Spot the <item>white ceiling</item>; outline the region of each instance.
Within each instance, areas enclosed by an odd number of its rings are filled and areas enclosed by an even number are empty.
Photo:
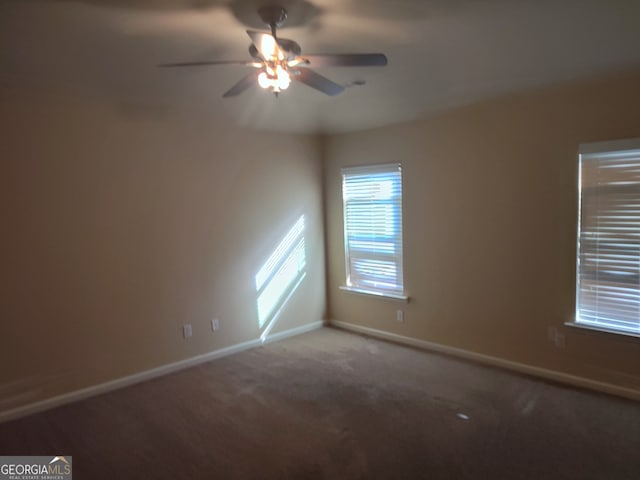
[[[220,96],[247,72],[244,66],[221,66],[167,69],[156,68],[160,62],[249,59],[246,29],[260,27],[256,6],[274,3],[278,0],[0,0],[0,88],[6,93],[18,88],[98,96],[128,111],[162,115],[173,110],[196,112],[217,121],[232,122],[243,127],[292,132],[344,132],[365,129],[425,116],[433,112],[506,93],[624,69],[640,67],[640,0],[312,0],[280,0],[289,9],[289,21],[280,32],[283,37],[295,39],[306,53],[344,53],[383,52],[389,57],[388,67],[317,69],[320,73],[343,85],[365,80],[364,86],[352,86],[336,97],[329,97],[296,82],[278,98],[256,87],[235,98],[224,99]]]

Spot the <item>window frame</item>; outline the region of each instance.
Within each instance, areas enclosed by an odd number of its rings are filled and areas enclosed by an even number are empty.
[[[588,161],[596,161],[631,153],[640,157],[640,138],[584,144],[580,145],[578,159],[578,219],[576,240],[576,277],[575,300],[575,315],[573,321],[564,323],[568,326],[613,334],[619,336],[640,337],[640,317],[638,321],[638,330],[633,330],[620,327],[612,326],[611,323],[623,323],[621,319],[614,319],[607,325],[603,322],[584,320],[580,318],[581,304],[581,277],[583,273],[581,269],[581,242],[583,230],[583,208],[584,202],[583,179],[583,162]],[[640,296],[640,282],[636,287],[636,292]],[[640,263],[640,249],[637,256]],[[640,222],[640,213],[636,216]]]
[[[341,168],[341,187],[343,214],[343,232],[345,263],[345,284],[339,289],[353,293],[377,296],[407,302],[409,299],[405,292],[403,256],[404,252],[403,237],[403,184],[402,165],[398,163],[387,163]],[[354,258],[367,259],[367,255],[362,255],[362,249],[353,246],[350,242],[350,229],[347,211],[348,205],[353,206],[357,201],[349,202],[345,196],[345,191],[348,178],[362,177],[377,174],[386,174],[397,175],[397,184],[393,187],[398,189],[387,202],[373,202],[375,206],[392,205],[394,209],[392,224],[396,230],[391,241],[394,246],[394,253],[386,255],[393,260],[395,268],[395,282],[389,287],[384,286],[385,281],[381,277],[379,285],[371,285],[358,280],[358,276],[355,272]],[[378,259],[386,254],[379,251],[371,254],[370,259]],[[359,251],[360,255],[354,255],[354,251]]]

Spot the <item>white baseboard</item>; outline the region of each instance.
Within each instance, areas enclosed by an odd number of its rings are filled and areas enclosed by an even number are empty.
[[[328,325],[378,338],[395,342],[423,349],[446,354],[492,366],[498,367],[533,376],[582,388],[589,389],[638,401],[640,397],[640,391],[616,385],[546,369],[465,350],[400,335],[380,330],[348,323],[339,321],[331,320]]]
[[[258,339],[247,341],[200,355],[107,382],[60,395],[0,412],[0,423],[16,419],[91,397],[139,383],[148,380],[185,369],[210,361],[269,343],[322,328],[324,323],[319,321],[273,334],[266,338],[264,342]]]
[[[272,334],[266,337],[264,343],[269,343],[282,340],[286,338],[298,335],[322,328],[325,324],[321,321],[320,321],[290,329]]]

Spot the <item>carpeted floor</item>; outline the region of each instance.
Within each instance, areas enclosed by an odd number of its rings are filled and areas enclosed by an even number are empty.
[[[386,479],[586,479],[611,480],[640,478],[640,403],[563,387],[502,371],[327,328],[215,361],[165,377],[12,422],[0,424],[0,454],[72,455],[75,479]]]

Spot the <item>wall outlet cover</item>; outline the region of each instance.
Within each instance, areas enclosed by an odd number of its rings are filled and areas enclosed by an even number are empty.
[[[191,337],[192,335],[192,327],[190,324],[187,324],[183,325],[183,335],[185,339]]]

